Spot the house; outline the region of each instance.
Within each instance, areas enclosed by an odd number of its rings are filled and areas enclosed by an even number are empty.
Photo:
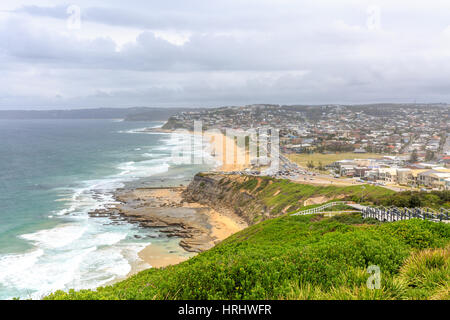
[[[438,178],[438,179],[432,187],[440,190],[448,190],[446,184],[447,184],[446,180],[450,179],[450,172],[439,172],[434,175]]]
[[[370,169],[372,170],[366,171],[365,176],[366,179],[372,181],[374,181],[378,180],[378,169]]]
[[[352,166],[356,165],[354,161],[352,160],[338,160],[340,161],[336,161],[326,166],[326,168],[334,169],[338,171],[342,170],[341,169],[341,166],[346,165],[352,165]]]
[[[410,180],[410,176],[413,174],[411,172],[412,170],[408,168],[400,168],[398,169],[397,170],[397,183],[400,185],[408,185]]]
[[[446,184],[445,180],[449,178],[450,178],[450,171],[449,169],[445,169],[443,170],[428,170],[419,174],[418,176],[418,180],[419,184],[429,188],[437,189],[441,190],[446,188]]]
[[[446,168],[450,168],[450,156],[444,156],[440,161],[440,163],[446,167]]]
[[[448,178],[444,180],[444,185],[445,185],[444,189],[446,190],[450,190],[450,178]]]
[[[379,179],[388,183],[397,183],[397,169],[393,168],[380,168],[379,170],[378,168],[379,174]]]
[[[363,167],[359,166],[354,168],[355,172],[355,176],[360,177],[360,178],[365,177],[367,172],[371,170],[367,167]]]
[[[355,166],[353,165],[341,165],[340,168],[340,175],[343,176],[353,177],[354,176],[356,172],[355,171]]]
[[[420,174],[429,170],[426,169],[411,169],[410,174],[408,174],[408,181],[407,185],[414,187],[418,187],[419,185],[419,174]]]

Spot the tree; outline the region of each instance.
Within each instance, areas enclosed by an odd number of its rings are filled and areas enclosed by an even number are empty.
[[[325,169],[321,161],[319,161],[317,168],[318,170],[322,171],[326,170]]]
[[[420,197],[416,194],[412,194],[409,200],[409,207],[413,208],[420,207],[421,205],[421,201]]]
[[[418,150],[414,149],[410,156],[410,160],[409,161],[410,163],[414,163],[418,162],[418,158],[417,151]]]
[[[432,161],[434,159],[435,155],[435,153],[433,151],[429,150],[427,150],[426,154],[425,161]]]
[[[310,161],[307,163],[307,167],[310,169],[314,169],[315,166],[313,161]]]

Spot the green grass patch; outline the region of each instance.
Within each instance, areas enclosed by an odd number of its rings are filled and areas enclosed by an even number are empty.
[[[415,219],[378,225],[367,224],[359,215],[353,215],[350,219],[328,218],[318,215],[308,216],[285,216],[256,224],[230,237],[212,249],[198,255],[181,264],[161,269],[149,269],[115,285],[99,288],[95,291],[87,290],[65,292],[59,291],[51,295],[46,299],[403,299],[443,297],[448,292],[448,246],[450,238],[450,226],[442,223],[434,223]],[[367,288],[366,283],[369,275],[366,270],[369,265],[378,265],[381,271],[381,288],[373,290]],[[438,248],[442,248],[436,256],[430,253]]]
[[[378,159],[384,156],[380,154],[369,153],[361,154],[349,152],[343,153],[337,153],[323,154],[319,153],[305,154],[291,154],[287,156],[290,160],[305,168],[307,167],[308,162],[312,161],[317,166],[321,162],[323,166],[325,166],[337,161],[343,160],[364,159]]]
[[[333,199],[345,197],[345,200],[350,200],[358,202],[367,199],[381,199],[396,194],[391,190],[382,187],[369,185],[339,186],[321,186],[300,184],[283,179],[263,178],[253,177],[249,176],[244,183],[234,185],[236,189],[242,189],[252,193],[256,198],[264,203],[267,207],[271,209],[271,213],[276,215],[282,213],[282,211],[289,207],[289,212],[303,207],[304,200],[315,197],[323,197]],[[260,184],[257,188],[259,179]]]

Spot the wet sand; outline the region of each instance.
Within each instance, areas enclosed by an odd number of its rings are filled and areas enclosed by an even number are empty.
[[[207,140],[210,145],[210,149],[215,160],[222,164],[215,169],[224,172],[239,171],[250,168],[251,159],[248,150],[239,145],[230,137],[218,131],[217,133],[207,132],[202,133],[203,137]],[[146,129],[151,132],[172,133],[176,131],[159,128]],[[198,135],[201,133],[195,132],[190,131],[189,134]]]
[[[148,188],[124,189],[116,191],[115,198],[121,203],[104,211],[92,212],[91,217],[109,215],[113,217],[121,217],[132,223],[136,223],[143,227],[157,228],[161,232],[166,234],[170,241],[154,239],[151,244],[139,253],[139,257],[148,264],[157,268],[179,263],[193,256],[197,253],[207,250],[226,238],[248,226],[243,219],[231,212],[218,212],[206,206],[193,202],[187,202],[183,197],[184,187],[176,187],[172,188]]]
[[[216,170],[226,172],[237,171],[241,171],[251,167],[250,162],[251,162],[250,157],[248,151],[244,147],[240,147],[232,138],[227,136],[223,134],[215,134],[205,133],[205,136],[209,141],[211,145],[211,149],[214,150],[214,158],[222,164]]]
[[[167,242],[156,242],[149,245],[138,253],[139,257],[153,268],[158,268],[165,267],[171,265],[175,265],[187,260],[195,254],[184,251],[179,245],[177,239],[174,239]]]
[[[162,188],[155,188],[142,188],[118,190],[114,197],[121,203],[107,210],[92,212],[91,217],[108,215],[114,218],[121,217],[132,223],[137,223],[144,227],[157,228],[168,236],[169,240],[161,241],[155,240],[138,254],[141,260],[155,268],[181,263],[198,253],[209,249],[226,238],[248,226],[244,220],[232,212],[225,211],[219,212],[200,204],[185,201],[183,197],[184,187]],[[238,147],[235,141],[223,134],[204,135],[209,142],[214,158],[222,164],[215,170],[222,171],[239,171],[249,167],[249,155],[243,149]],[[148,130],[159,132],[171,133],[172,131],[157,128]]]

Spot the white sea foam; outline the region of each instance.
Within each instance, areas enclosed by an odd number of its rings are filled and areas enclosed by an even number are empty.
[[[24,253],[0,257],[0,283],[3,287],[17,290],[22,297],[35,299],[59,289],[66,290],[70,288],[78,289],[87,288],[94,288],[116,279],[125,277],[131,270],[131,264],[138,259],[137,253],[145,247],[149,242],[139,242],[129,238],[129,234],[136,234],[135,227],[131,225],[105,225],[101,219],[86,219],[73,222],[21,236],[35,246],[35,249]],[[0,293],[0,299],[11,298],[13,296],[4,296]]]
[[[151,158],[153,158],[157,156],[157,155],[154,154],[156,153],[144,153],[143,152],[142,157]]]
[[[101,179],[83,181],[78,187],[60,189],[61,201],[65,203],[65,207],[50,214],[56,219],[62,219],[63,223],[52,228],[22,235],[21,238],[29,242],[33,249],[19,254],[0,256],[0,286],[8,289],[8,295],[0,291],[0,300],[20,296],[24,298],[38,298],[56,290],[95,288],[116,279],[126,277],[131,270],[131,264],[138,260],[138,254],[150,241],[135,239],[134,235],[146,236],[155,232],[151,230],[142,230],[133,225],[126,223],[113,224],[111,220],[104,218],[90,219],[88,213],[94,210],[107,208],[116,202],[112,193],[118,188],[122,188],[126,182],[166,172],[170,169],[170,160],[171,149],[181,145],[182,141],[171,136],[161,140],[158,147],[149,148],[153,159],[143,159],[143,161],[129,161],[117,165],[117,174]],[[143,147],[141,151],[150,151]]]
[[[41,249],[35,249],[27,253],[1,256],[0,259],[0,283],[5,285],[9,285],[14,283],[14,276],[17,274],[22,274],[30,271],[37,261],[45,252]]]
[[[155,160],[150,160],[138,162],[129,162],[121,164],[117,167],[122,171],[118,175],[122,177],[127,178],[128,181],[140,178],[151,176],[157,174],[163,173],[168,171],[170,166],[168,163],[169,159],[153,159]]]
[[[48,230],[43,230],[30,234],[25,234],[20,237],[31,242],[38,247],[43,248],[48,248],[52,249],[65,247],[72,243],[76,240],[80,238],[86,231],[87,227],[76,224],[68,224],[64,225],[60,225]]]
[[[106,233],[102,233],[97,235],[94,237],[96,241],[102,245],[108,245],[110,246],[115,244],[126,238],[126,234],[121,233],[107,232]]]
[[[162,123],[154,126],[134,129],[122,131],[119,131],[119,133],[136,134],[160,134],[164,135],[168,133],[160,132],[156,132],[148,131],[148,129],[152,129],[161,128],[164,122],[160,122]]]

